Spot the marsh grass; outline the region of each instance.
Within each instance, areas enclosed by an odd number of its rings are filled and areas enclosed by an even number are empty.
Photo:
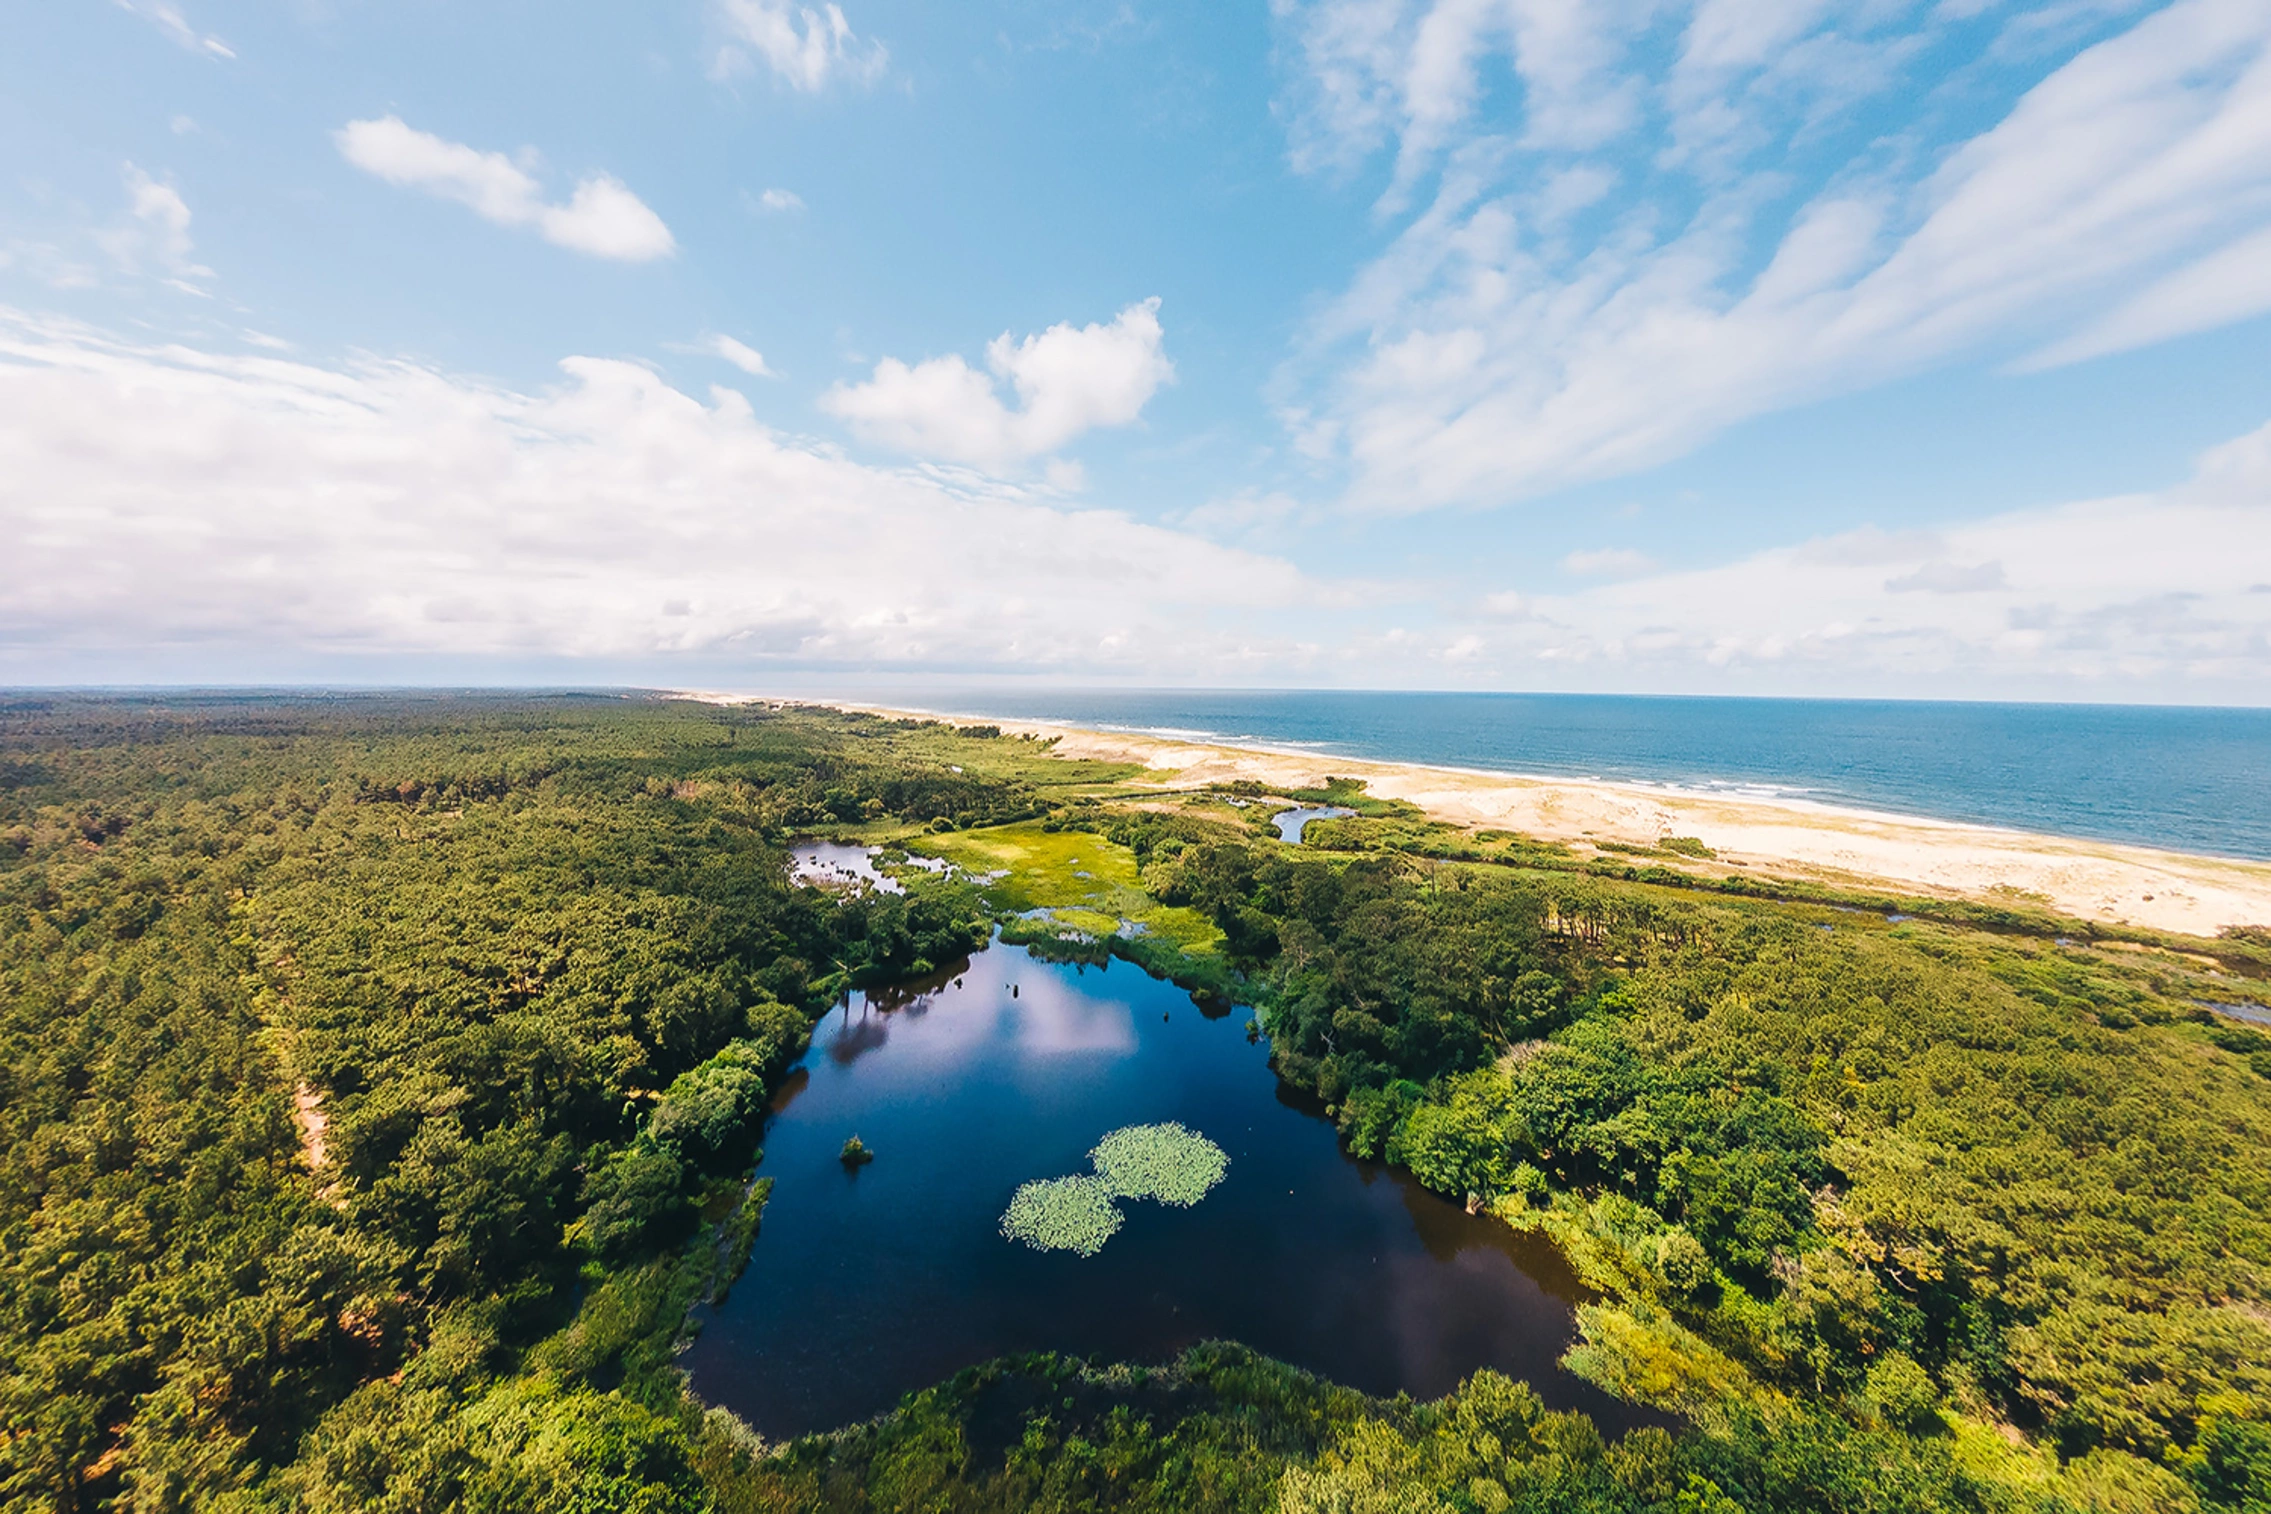
[[[990,906],[1014,913],[1048,910],[1050,925],[1108,938],[1129,921],[1186,956],[1213,957],[1220,953],[1222,934],[1209,917],[1188,907],[1162,905],[1144,890],[1132,851],[1092,832],[1072,830],[1047,831],[1037,824],[1021,823],[977,830],[924,836],[910,843],[915,850],[942,858],[985,880],[981,888]]]
[[[1159,1124],[1124,1127],[1107,1134],[1090,1153],[1096,1171],[1116,1196],[1132,1199],[1148,1198],[1176,1207],[1192,1207],[1225,1177],[1228,1163],[1226,1154],[1213,1141],[1173,1121]]]

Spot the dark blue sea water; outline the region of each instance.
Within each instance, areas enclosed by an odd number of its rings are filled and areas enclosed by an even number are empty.
[[[1793,797],[1889,812],[2245,858],[2271,859],[2271,709],[1455,693],[944,690],[935,687],[886,701],[919,707],[1150,731],[1186,737],[1516,773],[1591,777]]]

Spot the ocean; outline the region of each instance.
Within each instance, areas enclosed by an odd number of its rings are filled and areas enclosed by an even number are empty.
[[[862,694],[878,703],[1154,733],[1183,738],[1520,774],[1602,778],[1710,792],[1805,799],[1847,807],[2242,858],[2271,860],[2271,709],[1618,696],[1320,691],[1088,691],[934,687]]]

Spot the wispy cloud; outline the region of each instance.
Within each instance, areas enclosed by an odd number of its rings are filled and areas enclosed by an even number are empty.
[[[213,270],[195,261],[191,209],[173,183],[158,180],[131,162],[122,169],[127,203],[125,216],[94,232],[94,239],[115,269],[124,274],[152,277],[187,293],[205,296],[204,282],[214,277]]]
[[[788,0],[718,0],[716,14],[728,40],[712,59],[712,73],[721,78],[748,71],[753,65],[751,54],[782,81],[803,92],[817,92],[839,79],[866,84],[881,76],[888,64],[888,50],[878,41],[857,37],[839,5],[799,6]]]
[[[1385,151],[1391,159],[1381,213],[1402,221],[1391,245],[1324,311],[1279,385],[1287,419],[1308,454],[1348,469],[1353,501],[1379,510],[1496,502],[1666,461],[1744,418],[1966,356],[2072,361],[2271,310],[2271,8],[2222,0],[2183,0],[2131,24],[2099,9],[2080,24],[2125,29],[2035,71],[1993,126],[1963,138],[1947,90],[1989,88],[1939,52],[1930,89],[1914,72],[1962,19],[1946,7],[1711,0],[1675,6],[1525,0],[1286,0],[1296,164],[1349,171]],[[2075,41],[2019,32],[2017,20],[1974,47],[1975,60]],[[1487,81],[1503,59],[1522,88],[1494,94]]]
[[[147,19],[169,38],[188,50],[215,57],[233,59],[237,54],[217,37],[199,32],[187,19],[179,7],[166,0],[116,0],[120,8]]]
[[[1173,380],[1174,366],[1164,353],[1157,297],[1124,308],[1112,322],[1077,327],[1065,322],[1017,341],[1005,332],[988,345],[984,373],[956,354],[910,363],[884,357],[866,382],[832,387],[821,399],[822,407],[880,446],[993,469],[1056,450],[1088,430],[1132,423],[1160,386]],[[1005,384],[1019,402],[1014,409],[1002,397]]]
[[[532,174],[502,153],[481,151],[414,128],[391,116],[350,122],[334,135],[341,153],[350,163],[394,185],[415,188],[465,205],[495,224],[535,229],[547,242],[596,257],[636,262],[671,256],[677,243],[662,219],[616,178],[601,172],[580,180],[565,203],[549,202]]]
[[[764,190],[757,198],[756,203],[761,210],[773,213],[790,213],[805,210],[805,201],[793,191],[775,187]]]
[[[2271,309],[2271,226],[2250,235],[2245,235],[2161,277],[2073,335],[2051,344],[2021,364],[2030,369],[2055,367],[2223,326]]]

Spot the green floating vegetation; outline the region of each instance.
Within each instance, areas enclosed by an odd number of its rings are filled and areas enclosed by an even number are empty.
[[[1000,1223],[1004,1238],[1022,1242],[1036,1250],[1070,1250],[1083,1257],[1097,1254],[1125,1220],[1114,1201],[1113,1190],[1105,1180],[1086,1174],[1027,1182],[1016,1191]]]
[[[1224,1178],[1228,1156],[1212,1140],[1175,1122],[1123,1127],[1106,1134],[1090,1154],[1096,1172],[1029,1182],[1018,1188],[1001,1220],[1001,1234],[1039,1250],[1071,1250],[1084,1257],[1096,1254],[1125,1221],[1115,1199],[1151,1199],[1178,1207],[1192,1207]]]
[[[1208,1138],[1175,1122],[1124,1127],[1107,1134],[1090,1153],[1096,1171],[1115,1196],[1132,1199],[1147,1198],[1178,1207],[1192,1207],[1224,1178],[1229,1160],[1221,1148]]]

